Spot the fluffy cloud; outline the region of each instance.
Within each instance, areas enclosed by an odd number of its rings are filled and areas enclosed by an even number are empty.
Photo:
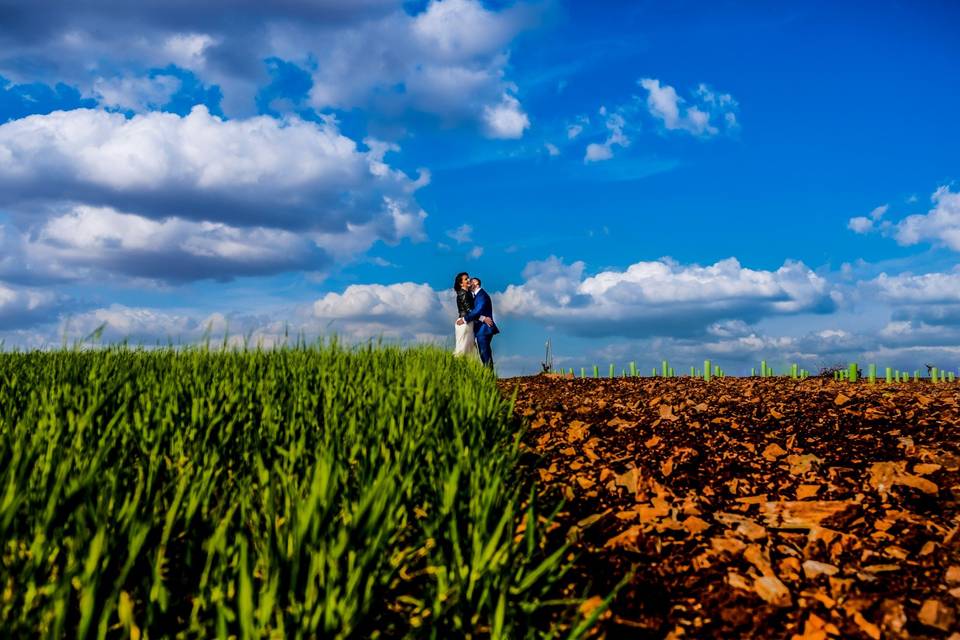
[[[532,13],[525,4],[498,11],[488,10],[477,0],[444,0],[430,2],[422,13],[412,17],[398,10],[378,19],[366,21],[349,30],[336,30],[325,34],[323,51],[313,53],[317,59],[310,99],[313,106],[342,108],[367,107],[386,114],[413,110],[437,116],[445,123],[472,121],[479,123],[487,136],[494,138],[520,138],[531,123],[515,95],[516,87],[504,79],[508,58],[504,47],[522,30],[531,24]],[[303,55],[302,51],[291,50],[288,56],[291,60]],[[284,41],[297,42],[288,33]]]
[[[876,231],[887,237],[893,237],[900,245],[910,246],[925,242],[946,247],[954,251],[960,251],[960,192],[954,192],[947,186],[941,186],[930,196],[934,206],[927,213],[910,215],[898,222],[880,219],[888,212],[888,205],[883,205],[874,209],[869,215],[851,218],[848,223],[848,228],[858,233],[865,233]]]
[[[79,278],[102,272],[174,282],[211,278],[222,279],[236,276],[269,274],[313,264],[322,264],[327,257],[319,247],[305,237],[285,230],[260,227],[234,227],[216,222],[194,222],[173,217],[158,221],[105,208],[79,206],[69,213],[49,219],[27,242],[27,253],[33,260],[61,273],[70,273]]]
[[[960,251],[960,192],[952,192],[947,186],[940,186],[931,197],[934,207],[925,214],[911,215],[896,224],[893,230],[894,236],[900,245],[912,245],[925,241],[942,244],[954,251]]]
[[[143,75],[145,69],[165,67],[171,63],[198,73],[205,81],[225,87],[225,108],[235,116],[251,113],[257,87],[265,78],[264,61],[276,47],[271,39],[274,28],[283,24],[319,36],[326,30],[343,29],[399,11],[396,2],[384,0],[260,3],[245,3],[240,11],[235,3],[219,0],[198,3],[181,0],[128,3],[115,0],[101,0],[74,6],[67,12],[53,0],[39,0],[5,13],[0,42],[0,72],[15,79],[44,73],[47,80],[66,81],[92,94],[94,82]]]
[[[275,57],[297,64],[314,76],[309,102],[319,108],[379,107],[384,115],[410,109],[440,116],[444,120],[472,120],[494,137],[517,137],[529,123],[504,78],[510,40],[533,23],[535,10],[524,3],[500,10],[487,9],[479,0],[433,0],[415,15],[399,0],[331,0],[317,2],[246,3],[241,7],[223,0],[195,3],[181,0],[128,3],[115,0],[92,1],[63,12],[56,2],[40,0],[6,14],[0,39],[0,72],[14,79],[43,72],[53,81],[68,81],[88,93],[130,108],[145,104],[144,97],[154,92],[147,70],[176,65],[223,89],[223,109],[232,117],[252,114],[258,89],[268,78],[264,61]]]
[[[172,97],[181,87],[181,80],[175,76],[166,74],[158,74],[153,76],[143,77],[128,77],[100,78],[95,81],[93,91],[99,103],[105,107],[133,111],[145,111],[162,107],[168,103]]]
[[[960,267],[956,267],[950,272],[939,272],[917,275],[907,273],[889,277],[885,272],[866,284],[876,290],[880,298],[886,301],[897,304],[960,303]]]
[[[510,40],[533,23],[535,10],[525,3],[501,10],[487,9],[480,0],[433,0],[415,15],[399,0],[335,0],[318,2],[237,3],[215,0],[199,4],[180,0],[131,3],[103,0],[59,11],[56,4],[40,0],[5,15],[0,42],[0,73],[15,79],[42,74],[47,81],[66,81],[92,96],[100,96],[102,104],[137,110],[156,103],[168,87],[151,76],[149,71],[174,66],[194,73],[205,83],[223,88],[223,110],[233,118],[252,114],[257,92],[268,79],[267,59],[278,58],[295,63],[314,77],[308,102],[320,109],[364,107],[388,116],[410,110],[436,115],[444,122],[472,121],[493,137],[519,137],[530,123],[505,78]]]
[[[497,298],[500,313],[533,318],[582,336],[683,335],[700,335],[717,320],[738,319],[750,322],[766,316],[807,312],[830,312],[835,306],[840,294],[832,290],[827,281],[799,262],[788,261],[776,271],[759,271],[743,268],[736,259],[730,258],[706,267],[695,265],[684,266],[668,259],[635,263],[623,271],[606,271],[584,278],[585,263],[578,262],[568,265],[554,257],[545,261],[530,263],[524,271],[524,284],[510,286]]]
[[[452,334],[456,313],[453,295],[435,291],[429,285],[406,282],[389,285],[351,285],[341,293],[328,293],[312,304],[312,317],[332,332],[354,338],[366,338],[379,336],[430,341],[444,340]]]
[[[483,119],[488,136],[492,138],[513,139],[522,137],[523,133],[530,125],[529,118],[523,111],[518,100],[511,95],[504,93],[499,104],[493,105],[484,105],[483,110]]]
[[[641,87],[647,91],[645,105],[651,116],[662,122],[663,126],[668,130],[686,131],[696,136],[705,137],[715,136],[722,131],[730,132],[739,126],[736,118],[737,102],[728,94],[717,94],[705,84],[700,84],[693,98],[689,101],[682,98],[671,85],[662,85],[658,79],[644,78],[638,81]]]
[[[848,222],[848,228],[858,234],[865,234],[873,229],[873,220],[867,217],[861,216],[851,218]]]
[[[26,327],[50,320],[63,306],[65,302],[61,297],[49,291],[30,288],[16,287],[0,282],[0,329],[5,330]]]
[[[874,223],[882,218],[888,209],[888,205],[882,205],[873,209],[868,216],[859,216],[851,218],[848,222],[848,228],[858,234],[864,234],[874,230]]]
[[[600,111],[601,115],[607,116],[605,123],[608,133],[606,140],[602,143],[592,143],[587,146],[584,158],[584,162],[596,162],[611,159],[613,156],[613,146],[625,147],[630,145],[630,139],[624,134],[624,129],[626,124],[624,118],[618,113],[613,113],[607,114],[606,109],[602,107]]]
[[[369,140],[366,151],[341,133],[332,119],[317,123],[291,118],[280,120],[264,117],[225,121],[210,114],[204,107],[197,107],[187,116],[156,112],[132,117],[95,110],[78,110],[34,116],[0,125],[0,201],[23,234],[23,244],[31,251],[45,250],[74,264],[98,264],[132,276],[152,271],[162,278],[161,262],[183,258],[184,268],[170,278],[189,278],[189,264],[197,268],[195,278],[271,273],[288,268],[322,269],[335,260],[348,260],[380,240],[393,244],[404,238],[422,239],[425,214],[416,204],[412,193],[430,179],[425,172],[415,180],[389,166],[383,156],[398,147]]]

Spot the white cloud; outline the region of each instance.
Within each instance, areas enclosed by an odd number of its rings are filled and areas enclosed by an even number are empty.
[[[851,218],[848,222],[848,228],[858,234],[865,234],[875,230],[875,222],[880,220],[888,210],[889,205],[882,205],[875,208],[866,216],[858,216]],[[888,223],[884,222],[880,228],[886,228]]]
[[[172,63],[189,70],[202,71],[206,65],[205,53],[212,46],[218,44],[218,40],[206,33],[175,33],[165,38],[163,42],[162,49]]]
[[[529,5],[521,4],[498,11],[488,9],[478,0],[433,0],[419,15],[409,16],[401,10],[357,24],[352,29],[329,31],[324,34],[322,50],[318,50],[315,39],[308,38],[300,47],[291,45],[290,59],[303,58],[303,50],[312,51],[317,61],[313,75],[314,85],[310,94],[311,103],[318,108],[340,108],[367,107],[386,114],[401,114],[407,109],[435,115],[445,123],[476,122],[490,138],[512,139],[521,137],[531,123],[515,94],[517,88],[505,79],[508,58],[506,47],[517,34],[532,23],[533,14]],[[287,33],[282,39],[294,44],[301,36],[289,37]]]
[[[350,260],[379,240],[393,244],[404,238],[422,241],[425,213],[416,204],[412,193],[430,179],[424,171],[416,180],[387,165],[383,156],[397,147],[368,140],[368,152],[341,133],[332,118],[320,123],[264,117],[225,121],[209,114],[205,107],[197,107],[187,116],[156,112],[128,118],[120,114],[88,109],[32,116],[0,125],[0,202],[11,215],[29,247],[59,245],[58,256],[71,252],[73,262],[83,262],[77,254],[86,250],[88,263],[106,264],[106,254],[114,257],[113,265],[131,265],[149,250],[142,238],[162,230],[158,256],[176,248],[211,260],[210,269],[199,269],[197,278],[215,271],[228,278],[232,264],[236,274],[248,274],[259,266],[272,273],[279,267],[321,268],[333,260]],[[86,224],[98,234],[99,244],[84,236]]]
[[[602,144],[598,143],[592,143],[587,146],[584,158],[585,163],[607,160],[613,158],[613,146],[625,147],[630,145],[630,139],[624,134],[625,122],[624,118],[618,113],[613,113],[608,115],[605,125],[609,133],[607,138]],[[602,107],[600,111],[602,115],[606,115],[606,109]]]
[[[960,303],[960,267],[956,267],[950,272],[939,272],[916,275],[906,273],[893,276],[882,273],[874,279],[864,283],[875,290],[882,299],[889,302],[904,304]]]
[[[465,223],[454,229],[447,231],[446,235],[454,240],[459,244],[470,242],[472,238],[473,228],[471,225]]]
[[[567,135],[568,139],[572,140],[581,134],[584,128],[583,124],[571,124],[566,126]]]
[[[180,88],[182,83],[179,79],[171,75],[160,74],[150,77],[127,77],[99,78],[94,82],[93,91],[99,103],[105,107],[125,110],[142,111],[157,109],[167,104],[171,98]]]
[[[429,341],[446,339],[453,331],[453,325],[456,318],[455,304],[452,293],[434,291],[429,285],[406,282],[388,285],[367,284],[349,286],[341,293],[329,292],[312,304],[312,317],[323,326],[329,325],[329,330],[351,338],[360,339],[378,336]]]
[[[960,192],[952,192],[947,186],[940,186],[931,197],[934,207],[925,214],[911,215],[896,224],[893,230],[894,236],[900,245],[913,245],[925,241],[942,244],[954,251],[960,251]]]
[[[474,246],[468,254],[468,258],[473,259],[477,259],[483,256],[484,251],[483,247],[479,246]]]
[[[321,2],[245,3],[242,8],[223,0],[210,0],[200,3],[134,3],[106,0],[55,12],[46,2],[28,3],[14,14],[5,16],[0,74],[15,81],[27,74],[45,74],[30,80],[65,81],[92,95],[94,82],[122,85],[139,82],[145,69],[161,69],[173,64],[196,73],[203,83],[223,88],[223,109],[230,117],[245,117],[255,112],[257,91],[270,80],[265,60],[276,57],[298,65],[313,76],[310,103],[319,109],[364,107],[388,119],[410,110],[436,115],[444,122],[470,122],[483,126],[484,107],[504,109],[512,121],[495,118],[494,134],[515,133],[523,117],[522,110],[503,101],[510,43],[519,32],[534,25],[541,8],[525,1],[500,10],[489,9],[479,0],[433,0],[413,16],[410,7],[394,0],[325,0]]]
[[[873,220],[867,217],[861,216],[851,218],[848,222],[848,228],[858,234],[865,234],[873,229]]]
[[[611,147],[605,144],[597,143],[589,143],[585,151],[584,162],[593,162],[607,160],[613,158],[613,153]]]
[[[543,145],[549,156],[557,156],[561,153],[559,148],[555,145],[551,143],[547,142]]]
[[[729,94],[716,93],[704,84],[700,84],[693,98],[696,102],[687,106],[688,102],[678,94],[675,88],[669,85],[662,85],[658,79],[650,78],[642,78],[638,82],[647,92],[645,104],[651,116],[661,121],[667,130],[682,130],[697,136],[706,137],[715,136],[721,132],[720,127],[714,123],[714,119],[721,121],[727,133],[739,127],[735,114],[738,104]]]
[[[514,139],[522,137],[523,133],[530,125],[529,118],[523,111],[518,100],[505,92],[499,104],[492,106],[484,106],[483,113],[483,118],[488,136],[492,138],[509,139]]]
[[[768,316],[806,312],[827,312],[834,308],[838,296],[826,280],[799,262],[788,261],[776,271],[760,271],[744,268],[733,257],[706,267],[679,264],[669,259],[635,263],[623,271],[609,270],[584,278],[585,263],[578,262],[568,265],[554,257],[545,261],[529,263],[524,271],[524,284],[509,286],[498,298],[498,309],[505,314],[536,319],[580,335],[597,336],[650,334],[671,335],[698,335],[718,321],[739,319],[749,322]]]
[[[78,206],[70,212],[50,219],[27,242],[27,253],[35,260],[55,268],[61,273],[71,271],[77,277],[88,276],[90,271],[113,273],[134,277],[172,281],[231,277],[239,275],[259,275],[297,268],[311,263],[319,247],[304,236],[280,229],[257,227],[234,227],[217,222],[194,222],[173,217],[158,221],[105,208]]]
[[[64,303],[62,297],[50,291],[32,288],[18,287],[0,282],[0,329],[7,329],[25,327],[48,320]]]

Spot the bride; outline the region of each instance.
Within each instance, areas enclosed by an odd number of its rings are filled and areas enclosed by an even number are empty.
[[[455,344],[454,355],[480,359],[475,339],[473,323],[463,323],[455,326]],[[462,272],[455,277],[454,289],[457,299],[458,319],[464,317],[472,310],[474,303],[474,295],[470,289],[470,281],[468,273]]]

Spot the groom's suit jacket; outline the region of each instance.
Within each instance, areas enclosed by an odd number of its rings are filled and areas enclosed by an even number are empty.
[[[477,336],[485,334],[495,335],[501,332],[494,322],[492,327],[483,322],[478,321],[481,315],[493,319],[493,309],[492,302],[489,295],[481,288],[476,294],[472,311],[463,318],[467,322],[474,322],[476,328],[475,332]]]

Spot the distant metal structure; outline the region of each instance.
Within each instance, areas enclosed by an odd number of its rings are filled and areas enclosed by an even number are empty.
[[[551,373],[553,369],[553,360],[551,339],[547,338],[545,345],[545,360],[541,363],[542,367],[542,373]]]

